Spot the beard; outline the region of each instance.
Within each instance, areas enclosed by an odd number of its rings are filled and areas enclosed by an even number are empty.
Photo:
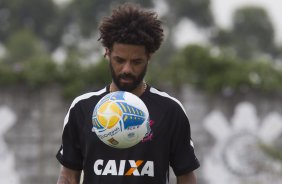
[[[113,81],[118,88],[119,90],[124,91],[131,92],[138,87],[138,86],[143,80],[145,76],[147,69],[147,65],[146,65],[141,73],[137,76],[135,76],[131,74],[127,73],[123,73],[119,75],[116,74],[110,60],[109,65],[111,73],[111,74]],[[132,80],[132,83],[123,83],[122,84],[121,79],[128,79]]]

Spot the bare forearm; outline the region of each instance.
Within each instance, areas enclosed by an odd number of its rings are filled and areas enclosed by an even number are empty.
[[[191,172],[184,175],[180,176],[177,177],[177,184],[195,184],[197,183],[195,173],[193,172]]]
[[[59,177],[57,183],[58,184],[79,184],[80,180],[81,171],[77,171],[65,168],[66,167],[62,167],[60,171]]]
[[[57,184],[71,184],[71,182],[67,177],[63,176],[59,176],[59,178]]]

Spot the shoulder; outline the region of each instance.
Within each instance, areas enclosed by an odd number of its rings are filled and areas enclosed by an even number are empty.
[[[101,97],[101,96],[107,92],[106,87],[98,91],[94,92],[89,92],[76,97],[72,102],[70,107],[69,108],[64,120],[64,127],[65,127],[69,120],[71,112],[75,112],[79,109],[78,104],[80,104],[82,102],[87,103],[86,106],[88,106],[92,103],[90,99],[93,99],[91,98],[96,97],[95,100],[98,101]]]
[[[73,107],[80,102],[84,101],[88,99],[90,99],[94,97],[98,97],[102,95],[107,92],[106,88],[104,88],[98,91],[92,92],[90,92],[86,93],[76,97],[72,102],[71,105],[70,109],[71,108]]]
[[[186,113],[185,109],[182,103],[176,98],[172,96],[165,92],[159,90],[151,86],[149,91],[152,97],[153,98],[154,98],[164,105],[168,107],[170,107],[174,109],[178,109],[183,111],[186,115]]]

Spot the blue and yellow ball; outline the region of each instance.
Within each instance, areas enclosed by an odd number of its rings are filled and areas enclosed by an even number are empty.
[[[92,131],[95,132],[99,139],[109,146],[116,148],[128,148],[133,146],[137,144],[150,132],[149,119],[149,113],[147,108],[143,101],[138,97],[131,93],[123,91],[118,91],[116,92],[110,93],[102,98],[97,104],[94,109],[92,119],[93,127]]]

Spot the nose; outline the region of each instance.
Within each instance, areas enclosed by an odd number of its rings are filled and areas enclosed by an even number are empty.
[[[132,74],[133,71],[132,66],[130,62],[125,62],[122,69],[122,72],[126,74]]]

